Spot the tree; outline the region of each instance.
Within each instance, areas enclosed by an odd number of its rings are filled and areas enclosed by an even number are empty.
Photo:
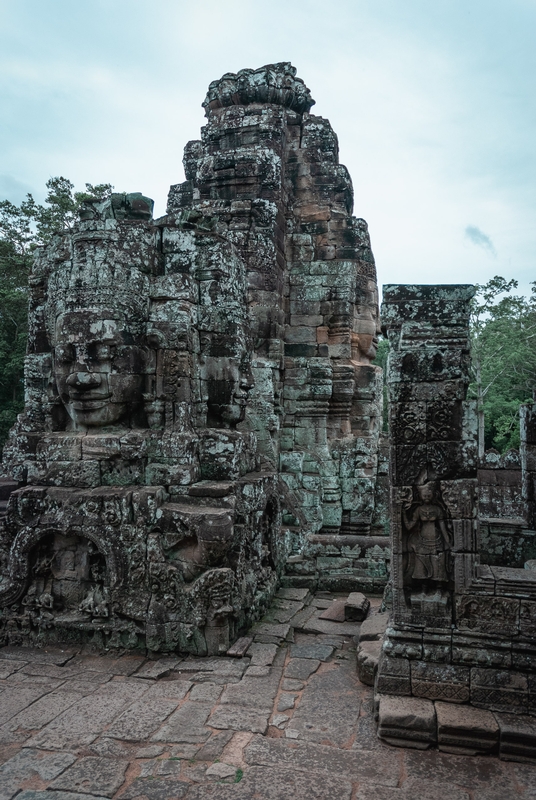
[[[74,185],[64,177],[55,177],[46,182],[48,193],[44,205],[37,204],[30,193],[18,206],[6,200],[0,202],[0,448],[4,442],[10,429],[23,407],[24,396],[23,377],[23,367],[27,336],[27,288],[33,253],[36,247],[47,243],[56,230],[71,230],[78,219],[78,212],[83,202],[89,199],[104,199],[110,195],[113,188],[110,184],[86,185],[86,192],[74,192]]]
[[[532,284],[532,293],[530,297],[511,295],[512,290],[518,287],[517,281],[496,276],[484,285],[478,285],[472,308],[471,323],[473,381],[470,386],[470,392],[477,401],[480,456],[487,448],[494,447],[502,452],[519,446],[519,406],[532,400],[532,390],[536,387],[536,282]]]

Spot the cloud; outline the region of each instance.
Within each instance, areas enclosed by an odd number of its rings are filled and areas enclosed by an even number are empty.
[[[474,244],[482,248],[495,257],[497,256],[496,251],[492,241],[489,236],[488,236],[477,227],[468,225],[465,229],[465,236]]]

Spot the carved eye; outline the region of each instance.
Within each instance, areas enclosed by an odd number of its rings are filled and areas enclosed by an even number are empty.
[[[104,343],[94,343],[89,350],[89,355],[92,360],[101,361],[107,361],[112,358],[114,349],[112,345]]]
[[[57,363],[69,363],[75,361],[75,354],[74,347],[68,344],[66,345],[60,345],[55,348],[55,359]]]

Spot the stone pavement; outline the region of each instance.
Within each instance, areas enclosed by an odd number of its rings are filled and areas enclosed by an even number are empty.
[[[91,800],[97,798],[164,800],[175,798],[190,800],[278,800],[282,798],[330,800],[510,800],[536,797],[536,766],[499,760],[492,756],[471,757],[390,747],[377,739],[374,721],[372,689],[359,682],[356,673],[354,636],[360,623],[332,621],[318,618],[333,599],[325,595],[310,598],[306,590],[282,589],[264,621],[251,632],[253,640],[244,657],[146,659],[140,656],[99,656],[67,650],[33,650],[6,648],[0,651],[0,800]],[[380,601],[372,599],[373,615]]]

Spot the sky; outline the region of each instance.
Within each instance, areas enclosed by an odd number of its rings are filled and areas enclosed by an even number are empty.
[[[317,101],[311,112],[329,119],[339,138],[340,158],[352,175],[355,198],[354,214],[368,221],[380,283],[484,283],[495,275],[518,279],[520,290],[527,293],[536,277],[536,0],[323,0],[20,0],[0,0],[0,198],[19,203],[28,191],[43,203],[46,179],[62,174],[82,190],[85,183],[112,183],[117,191],[140,191],[154,199],[156,217],[164,213],[169,185],[183,180],[182,153],[186,141],[197,138],[205,117],[201,106],[209,83],[223,74],[279,61],[291,61]]]

